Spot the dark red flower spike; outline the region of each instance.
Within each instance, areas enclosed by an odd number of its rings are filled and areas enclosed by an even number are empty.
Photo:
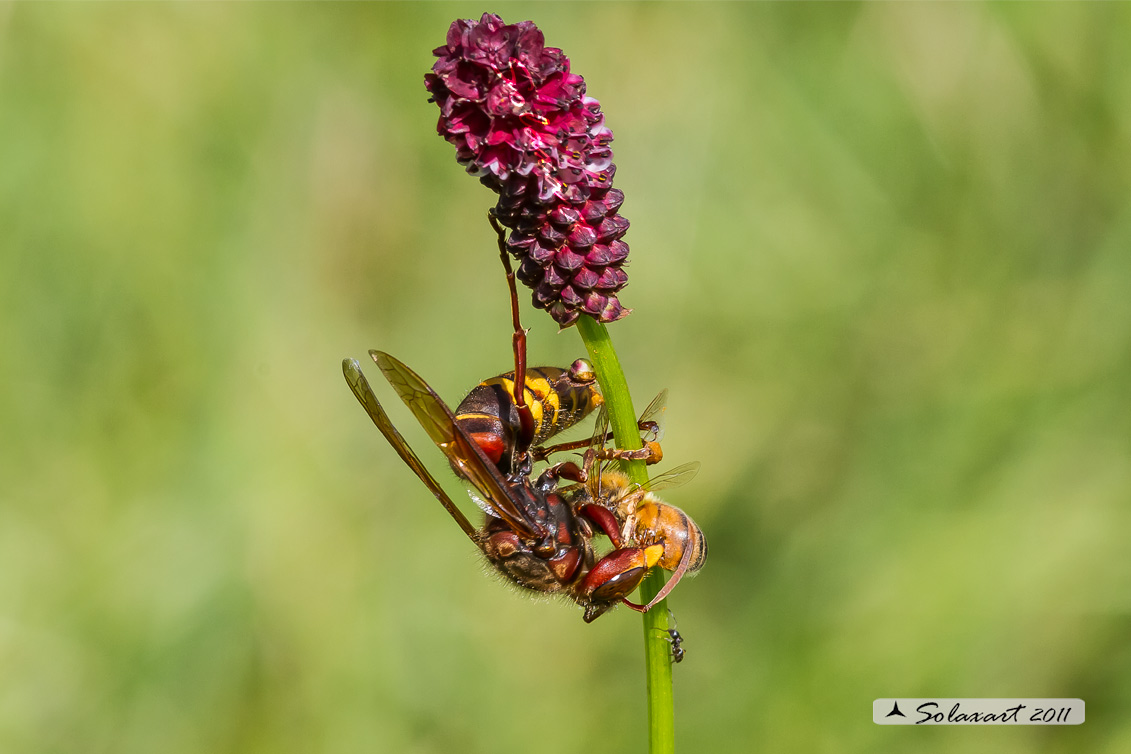
[[[438,59],[424,81],[440,111],[437,131],[456,148],[458,162],[500,196],[492,215],[511,232],[505,245],[518,262],[517,277],[533,291],[534,306],[547,310],[562,327],[570,326],[585,312],[604,324],[620,319],[632,311],[622,307],[616,294],[628,283],[623,268],[629,249],[622,239],[630,224],[619,213],[624,194],[611,186],[615,172],[611,151],[612,132],[607,128],[597,100],[586,96],[583,77],[571,73],[569,59],[557,48],[545,47],[542,33],[530,20],[507,26],[497,15],[485,13],[479,21],[457,20],[449,28],[446,45],[433,50]]]

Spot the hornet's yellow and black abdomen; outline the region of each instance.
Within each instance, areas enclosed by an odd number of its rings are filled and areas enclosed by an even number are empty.
[[[536,367],[527,369],[523,394],[525,402],[530,406],[534,422],[534,435],[531,445],[539,445],[550,437],[575,425],[602,402],[593,371],[586,361],[579,360],[568,370],[552,367]],[[514,372],[509,372],[484,381],[474,388],[455,410],[456,420],[487,456],[505,474],[511,472],[522,423],[514,399]]]
[[[552,436],[573,426],[590,413],[602,401],[595,382],[579,382],[572,378],[569,371],[553,367],[536,367],[527,370],[524,393],[525,402],[530,406],[534,421],[534,436],[531,445],[539,445]],[[487,388],[492,396],[504,395],[503,402],[507,409],[516,411],[513,399],[514,389],[513,372],[484,381],[476,390]]]

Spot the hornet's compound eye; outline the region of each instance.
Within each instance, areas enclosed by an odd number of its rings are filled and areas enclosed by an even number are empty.
[[[589,383],[596,380],[596,374],[591,364],[586,359],[577,359],[571,366],[569,370],[570,378],[576,382],[583,383]]]

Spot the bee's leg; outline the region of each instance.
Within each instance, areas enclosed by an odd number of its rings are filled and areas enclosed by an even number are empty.
[[[612,432],[607,432],[602,439],[590,438],[558,444],[551,446],[540,446],[531,449],[530,454],[535,462],[546,460],[552,454],[569,451],[579,450],[593,446],[602,446],[613,441]],[[650,465],[658,462],[662,459],[663,453],[658,442],[650,441],[645,443],[644,449],[625,451],[608,448],[600,451],[599,457],[603,459],[614,458],[620,460],[644,460]],[[650,421],[641,421],[638,425],[641,431],[655,431],[656,422]]]
[[[660,444],[654,441],[650,441],[642,448],[634,450],[627,450],[608,448],[597,451],[596,457],[603,460],[611,459],[622,460],[644,460],[646,464],[651,465],[657,463],[663,459],[663,453]]]

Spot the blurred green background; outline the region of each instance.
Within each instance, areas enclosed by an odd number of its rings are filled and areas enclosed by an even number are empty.
[[[455,165],[421,81],[451,20],[495,10],[510,22],[531,18],[571,57],[612,126],[633,256],[625,301],[636,314],[611,328],[639,405],[669,386],[668,461],[703,460],[699,478],[666,497],[700,521],[711,543],[707,568],[673,594],[688,659],[676,668],[677,740],[682,752],[1128,752],[1131,744],[1131,64],[1131,6],[1094,4],[61,4],[0,4],[0,752],[59,752],[644,752],[645,712],[639,617],[622,609],[586,626],[574,605],[526,600],[488,576],[468,542],[372,427],[342,380],[339,360],[379,346],[412,364],[452,403],[480,379],[510,368],[507,302],[485,213],[493,197]],[[1089,717],[1079,728],[885,728],[870,722],[871,700],[891,696],[1083,697]],[[583,353],[579,338],[526,307],[533,363],[565,364]],[[389,406],[407,438],[459,490],[407,411]],[[379,396],[393,395],[370,368]]]

